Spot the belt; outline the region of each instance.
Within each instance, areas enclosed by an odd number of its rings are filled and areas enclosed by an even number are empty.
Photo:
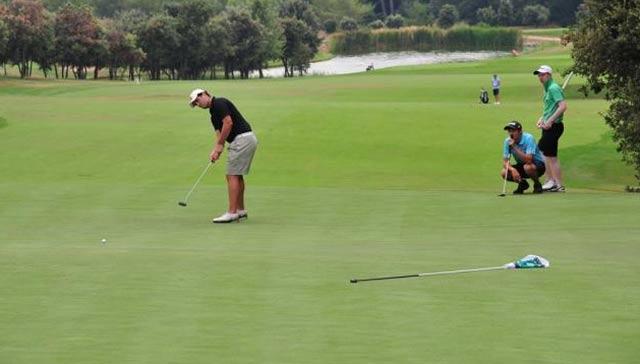
[[[235,141],[235,138],[249,136],[253,135],[255,134],[251,131],[247,132],[236,135],[234,139]]]

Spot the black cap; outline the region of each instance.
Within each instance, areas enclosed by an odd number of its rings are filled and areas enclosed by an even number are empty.
[[[522,125],[517,121],[512,121],[505,125],[504,130],[520,130],[522,129]]]

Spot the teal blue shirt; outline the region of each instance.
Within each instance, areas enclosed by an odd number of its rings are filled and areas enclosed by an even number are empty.
[[[520,141],[516,145],[518,149],[524,153],[533,155],[534,162],[539,163],[544,163],[544,158],[533,136],[529,133],[523,132]],[[504,158],[509,158],[509,143],[510,137],[507,137],[504,142],[504,149],[503,154]],[[518,163],[524,163],[517,154],[513,153],[514,157]]]
[[[559,102],[564,100],[564,97],[562,89],[553,79],[549,79],[544,85],[543,104],[544,111],[543,113],[542,120],[546,122],[553,114],[557,111]],[[563,113],[553,123],[559,123],[563,121]]]

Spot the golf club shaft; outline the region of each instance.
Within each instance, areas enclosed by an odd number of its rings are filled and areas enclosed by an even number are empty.
[[[190,191],[188,193],[183,201],[186,203],[187,203],[190,196],[193,192],[201,180],[213,164],[213,162],[208,162],[207,166],[205,168],[194,184]]]
[[[505,269],[505,266],[498,266],[496,267],[477,268],[469,269],[458,270],[448,271],[434,272],[426,273],[422,273],[418,274],[419,277],[430,276],[440,275],[457,274],[465,273],[478,272],[486,271],[499,270]]]
[[[379,277],[369,278],[357,279],[353,279],[352,278],[351,283],[353,283],[368,281],[387,280],[394,279],[413,278],[417,278],[421,275],[417,274],[412,274],[408,275],[389,276]]]
[[[388,276],[370,278],[358,279],[352,279],[350,283],[355,283],[369,281],[389,280],[393,279],[416,278],[429,276],[444,275],[456,274],[476,272],[498,270],[506,269],[505,266],[498,266],[496,267],[478,268],[458,270],[448,271],[433,272],[413,274],[406,275]]]
[[[570,80],[573,76],[573,70],[568,76],[566,80],[564,82],[562,86],[562,90],[564,90],[568,84]]]
[[[503,184],[502,193],[501,195],[503,196],[506,194],[506,190],[507,178],[509,173],[509,169],[510,163],[511,153],[509,153],[508,158],[505,164],[505,176]]]

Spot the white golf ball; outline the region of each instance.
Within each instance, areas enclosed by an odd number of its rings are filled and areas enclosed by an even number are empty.
[[[103,238],[101,241],[103,244],[106,243],[107,243],[107,239]]]

